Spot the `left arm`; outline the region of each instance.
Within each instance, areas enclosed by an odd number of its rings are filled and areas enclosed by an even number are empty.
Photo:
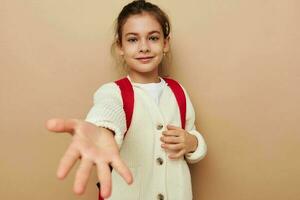
[[[168,131],[163,131],[163,137],[161,137],[162,144],[162,148],[170,150],[175,153],[170,153],[169,156],[170,159],[177,159],[184,155],[187,162],[192,164],[197,162],[204,158],[207,152],[207,147],[204,139],[200,133],[196,130],[195,123],[195,112],[193,106],[187,93],[183,87],[185,93],[186,99],[187,110],[186,115],[186,125],[185,130],[181,128],[170,125],[167,126]]]
[[[189,134],[194,136],[193,138],[195,139],[196,137],[197,141],[197,147],[194,152],[189,152],[185,153],[185,158],[188,163],[195,163],[199,161],[204,158],[207,153],[207,146],[205,141],[201,133],[197,131],[195,124],[195,111],[192,103],[188,94],[184,88],[182,87],[185,93],[186,99],[186,125],[185,129]]]

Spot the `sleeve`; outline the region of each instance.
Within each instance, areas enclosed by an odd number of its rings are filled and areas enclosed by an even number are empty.
[[[93,100],[93,105],[86,117],[85,120],[86,121],[102,127],[107,128],[113,131],[115,140],[119,148],[121,147],[123,141],[123,137],[126,130],[126,123],[125,114],[123,108],[123,103],[120,91],[118,87],[114,82],[110,82],[103,85],[94,93]]]
[[[207,146],[205,141],[201,133],[196,130],[195,121],[195,113],[194,108],[188,94],[185,89],[181,86],[183,89],[185,93],[186,99],[186,125],[185,130],[189,133],[195,136],[196,136],[198,143],[197,148],[194,152],[186,153],[185,156],[186,161],[191,164],[195,163],[199,161],[204,158],[207,153]]]

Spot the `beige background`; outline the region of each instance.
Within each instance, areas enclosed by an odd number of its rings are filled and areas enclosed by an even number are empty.
[[[153,2],[158,3],[170,16],[173,26],[172,38],[173,62],[170,73],[188,89],[196,110],[197,126],[208,143],[208,156],[197,164],[191,166],[195,200],[300,200],[300,164],[299,153],[300,135],[298,129],[300,117],[299,96],[300,72],[300,36],[299,32],[300,4],[297,0],[248,1],[228,0],[190,0],[184,1],[162,0]],[[91,106],[93,92],[102,84],[120,77],[120,73],[114,66],[109,49],[112,39],[113,20],[127,1],[92,0],[88,1],[70,0],[55,1],[51,0],[0,0],[0,132],[0,199],[7,200],[25,199],[36,200],[97,199],[96,183],[96,175],[94,170],[86,193],[81,198],[72,193],[75,168],[65,181],[59,181],[55,175],[59,160],[70,141],[70,136],[66,134],[56,134],[45,131],[44,122],[50,117],[84,118]]]

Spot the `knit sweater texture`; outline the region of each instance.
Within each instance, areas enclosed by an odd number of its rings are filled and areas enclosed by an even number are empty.
[[[196,130],[195,123],[195,112],[188,94],[181,84],[181,86],[185,92],[187,109],[186,112],[186,125],[185,130],[196,137],[198,142],[197,148],[194,152],[188,153],[178,159],[172,160],[167,157],[169,153],[162,148],[160,139],[168,124],[181,127],[180,112],[176,99],[171,89],[163,79],[161,79],[161,91],[157,102],[142,85],[134,82],[127,76],[132,84],[134,92],[134,109],[131,124],[125,138],[123,138],[126,131],[126,122],[121,93],[119,87],[113,82],[103,84],[94,94],[94,104],[88,113],[85,120],[96,125],[113,130],[115,140],[120,150],[120,154],[122,159],[132,172],[134,181],[132,185],[128,185],[114,169],[112,172],[112,194],[109,200],[151,200],[155,199],[174,200],[192,200],[192,189],[190,172],[187,163],[195,163],[203,159],[207,152],[207,147],[203,136]]]

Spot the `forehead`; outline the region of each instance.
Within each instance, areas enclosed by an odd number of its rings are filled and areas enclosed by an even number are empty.
[[[144,14],[133,15],[128,18],[123,26],[123,35],[127,35],[125,34],[130,33],[144,34],[148,33],[152,31],[157,31],[162,32],[161,26],[154,16],[151,15],[146,13],[142,13]]]

